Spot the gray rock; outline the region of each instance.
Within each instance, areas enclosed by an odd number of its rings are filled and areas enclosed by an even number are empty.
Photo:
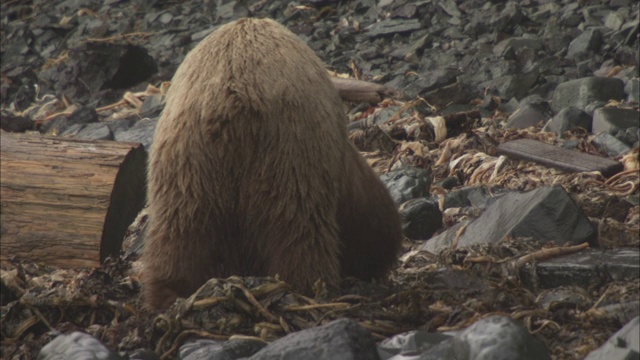
[[[73,333],[59,335],[54,339],[42,348],[37,358],[39,360],[66,360],[71,359],[94,360],[118,360],[122,359],[119,355],[111,351],[102,344],[99,340],[88,334],[81,332],[71,332]]]
[[[455,332],[439,333],[431,333],[424,331],[413,331],[405,333],[396,335],[381,342],[378,346],[378,353],[381,360],[395,360],[440,359],[444,360],[453,358],[451,346]]]
[[[438,230],[442,228],[442,214],[438,207],[437,200],[426,198],[418,198],[407,201],[401,206],[399,211],[403,218],[404,222],[404,232],[407,237],[412,240],[423,239],[428,239]]]
[[[391,53],[391,56],[413,62],[419,62],[419,56],[421,56],[424,50],[433,40],[430,34],[426,34],[415,41],[409,46],[398,49]]]
[[[627,130],[619,130],[614,136],[626,144],[634,148],[640,145],[638,143],[640,140],[640,128],[636,126],[625,129]]]
[[[602,46],[603,42],[603,37],[601,31],[598,29],[588,29],[570,43],[569,46],[566,57],[570,59],[584,59],[592,53],[598,52]]]
[[[624,281],[628,279],[637,279],[640,275],[640,265],[638,261],[640,257],[640,251],[636,248],[619,248],[607,250],[588,249],[575,253],[538,262],[535,269],[535,284],[541,288],[546,289],[562,286],[577,286],[588,289],[594,286],[601,286],[611,281]],[[533,284],[534,279],[531,279],[530,270],[530,264],[523,268],[521,274],[523,282],[528,285]]]
[[[508,360],[512,359],[531,360],[540,360],[551,359],[549,352],[543,344],[532,336],[520,323],[506,316],[492,316],[479,320],[454,338],[452,345],[455,359],[484,360]]]
[[[62,94],[75,101],[80,102],[99,99],[104,89],[124,89],[137,84],[147,79],[153,74],[157,72],[157,65],[146,49],[142,47],[133,45],[122,45],[104,42],[79,42],[69,48],[68,60],[43,69],[38,76],[42,78],[43,91]]]
[[[493,49],[494,55],[498,57],[504,57],[508,51],[518,51],[524,48],[528,48],[533,50],[538,51],[543,49],[543,44],[541,40],[533,38],[512,37],[504,40],[497,44]]]
[[[94,140],[113,140],[113,135],[109,127],[106,123],[91,123],[93,124],[81,125],[83,127],[76,133],[74,137],[81,139]]]
[[[553,94],[552,107],[554,111],[559,111],[563,108],[570,106],[574,106],[580,109],[585,110],[588,105],[595,101],[601,101],[606,102],[611,99],[618,100],[622,100],[624,96],[624,84],[622,80],[615,78],[588,77],[565,82],[557,86]]]
[[[539,104],[527,104],[511,115],[504,127],[508,129],[516,128],[517,129],[524,129],[536,125],[542,121],[547,121],[551,115],[551,114],[546,107]]]
[[[446,194],[443,209],[454,208],[460,208],[472,206],[481,209],[485,209],[492,198],[491,191],[485,186],[479,186],[465,187],[454,190]]]
[[[335,360],[379,360],[374,339],[370,332],[358,325],[355,321],[348,319],[339,319],[325,325],[296,332],[288,335],[271,343],[248,359],[253,360],[300,359]]]
[[[615,303],[598,307],[598,309],[606,316],[610,318],[615,319],[622,323],[628,322],[633,318],[640,315],[640,300],[632,300],[630,299],[621,303]]]
[[[601,133],[595,137],[592,141],[597,147],[605,151],[609,157],[614,157],[623,154],[627,152],[632,149],[628,145],[614,136],[607,133]]]
[[[397,204],[401,204],[409,200],[416,198],[424,197],[428,196],[431,183],[431,173],[427,169],[411,167],[412,168],[401,168],[390,171],[380,177],[389,190],[392,197]]]
[[[369,126],[376,125],[380,125],[386,122],[398,112],[402,108],[399,106],[390,106],[381,109],[375,112],[366,118],[365,123]],[[407,112],[402,112],[403,115]]]
[[[87,106],[83,106],[76,109],[69,117],[69,122],[73,124],[86,124],[93,123],[98,121],[98,116],[95,109]]]
[[[120,133],[125,131],[128,129],[138,121],[136,121],[128,119],[120,119],[118,120],[110,121],[106,122],[106,123],[114,134]]]
[[[577,140],[565,140],[560,146],[563,148],[568,149],[577,150],[577,149],[581,142]]]
[[[612,30],[619,30],[624,23],[626,18],[625,13],[629,14],[628,13],[625,8],[620,10],[611,12],[606,16],[604,26]]]
[[[75,124],[86,124],[93,123],[98,121],[98,116],[94,108],[82,106],[73,111],[70,115],[60,114],[53,119],[43,124],[39,130],[42,133],[49,135],[56,135],[64,133],[69,127]]]
[[[560,135],[567,131],[573,130],[579,127],[591,132],[592,126],[592,117],[585,112],[574,106],[571,106],[564,108],[553,117],[546,125],[543,129],[545,131],[554,132]]]
[[[180,347],[180,360],[234,360],[251,356],[266,346],[265,342],[249,339],[234,339],[227,341],[220,341],[205,339],[200,339],[186,344]]]
[[[405,20],[399,19],[388,19],[383,21],[375,23],[369,28],[367,35],[371,38],[394,35],[394,34],[412,32],[420,29],[421,27],[420,21],[416,19]]]
[[[540,341],[535,338],[518,322],[506,316],[492,316],[480,320],[460,332],[438,333],[430,333],[423,331],[418,331],[397,335],[382,342],[379,346],[379,352],[381,360],[412,360],[417,359],[428,360],[432,359],[447,360],[508,360],[512,359],[531,360],[540,360],[551,359],[548,349]]]
[[[499,96],[506,99],[514,98],[519,99],[523,98],[537,81],[539,74],[535,71],[530,73],[504,76],[482,83],[481,88],[487,88],[494,89]]]
[[[543,309],[550,311],[560,308],[576,309],[584,311],[588,309],[592,306],[591,298],[585,290],[576,286],[568,286],[566,287],[558,287],[543,291],[537,296],[536,301]]]
[[[638,127],[640,123],[640,112],[632,109],[628,109],[611,107],[603,107],[595,110],[593,114],[593,133],[597,133],[601,132],[609,134],[616,134],[618,131],[633,127]]]
[[[531,237],[540,241],[553,241],[558,244],[577,244],[585,241],[594,242],[597,234],[594,227],[576,204],[561,187],[544,187],[525,193],[507,193],[487,207],[483,214],[475,220],[460,223],[426,242],[422,249],[436,254],[445,249],[449,248],[456,238],[458,248],[479,243],[496,243],[500,241],[507,235],[514,237]],[[464,233],[458,237],[457,232],[462,226],[466,226]]]
[[[76,135],[86,126],[82,124],[75,124],[66,128],[60,135],[60,136],[65,137],[76,137]]]
[[[117,132],[113,135],[116,141],[127,142],[137,142],[142,143],[147,151],[151,148],[151,145],[153,141],[153,137],[157,123],[157,119],[150,119],[146,118],[139,121],[134,125],[126,130],[121,132]]]
[[[140,112],[139,116],[144,117],[142,118],[148,117],[153,118],[159,116],[161,112],[164,107],[165,100],[163,95],[153,95],[147,97],[144,101],[142,107],[140,108]]]
[[[445,178],[436,184],[437,185],[442,187],[445,189],[450,190],[457,186],[461,185],[459,180],[456,176],[452,176]]]
[[[599,348],[591,352],[584,360],[603,360],[622,359],[626,360],[637,359],[640,357],[640,317],[635,317],[621,329],[609,338],[606,343]]]
[[[632,102],[637,104],[640,103],[640,79],[635,78],[637,79],[632,79],[628,80],[625,86],[624,90],[627,95],[627,100],[628,102]]]

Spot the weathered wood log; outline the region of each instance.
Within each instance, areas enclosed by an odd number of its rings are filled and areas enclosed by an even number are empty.
[[[506,155],[512,158],[537,162],[545,166],[560,169],[569,172],[588,172],[599,171],[603,176],[608,177],[614,175],[623,170],[623,165],[615,160],[586,153],[575,150],[566,149],[556,146],[531,139],[519,139],[500,144],[497,149],[497,153]]]
[[[146,182],[145,174],[147,154],[143,146],[137,143],[126,143],[45,137],[23,134],[2,133],[0,151],[0,260],[4,261],[13,257],[63,268],[78,267],[97,267],[109,256],[117,255],[127,228],[144,205]]]
[[[381,101],[386,97],[396,99],[402,98],[402,93],[390,87],[383,85],[370,82],[353,79],[330,77],[331,80],[334,86],[343,100],[354,102],[367,102],[373,104],[379,103]]]

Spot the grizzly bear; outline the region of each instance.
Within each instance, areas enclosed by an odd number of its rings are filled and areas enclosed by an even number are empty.
[[[174,75],[163,113],[157,125],[148,166],[148,192],[149,220],[143,255],[142,282],[147,303],[154,309],[165,309],[178,297],[187,297],[211,277],[276,275],[297,289],[308,292],[319,278],[335,288],[343,275],[367,279],[383,276],[394,263],[402,240],[400,219],[395,205],[386,188],[348,139],[342,102],[321,61],[303,41],[277,22],[266,19],[242,19],[220,27],[190,51]]]

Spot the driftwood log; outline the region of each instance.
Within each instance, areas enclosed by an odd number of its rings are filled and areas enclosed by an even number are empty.
[[[3,132],[1,138],[0,165],[0,247],[0,260],[5,261],[10,258],[23,259],[62,268],[79,267],[97,267],[109,256],[118,254],[127,228],[144,205],[146,181],[145,174],[147,153],[141,144],[69,139]]]
[[[385,98],[399,99],[403,97],[402,93],[390,87],[383,85],[365,81],[353,79],[330,77],[331,80],[334,86],[343,100],[353,102],[365,102],[373,104],[377,104]]]

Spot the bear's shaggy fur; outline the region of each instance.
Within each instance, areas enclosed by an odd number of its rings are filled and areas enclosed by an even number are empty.
[[[142,277],[146,301],[154,309],[164,309],[178,297],[187,297],[210,278],[237,275],[277,275],[299,290],[308,291],[316,280],[321,279],[335,287],[342,276],[354,276],[365,279],[384,275],[393,264],[401,243],[400,219],[393,201],[378,177],[348,140],[341,99],[332,84],[321,61],[307,45],[287,29],[272,20],[242,19],[223,26],[206,38],[188,54],[174,76],[163,114],[158,123],[150,156],[148,175],[149,222],[143,256],[144,267]]]

